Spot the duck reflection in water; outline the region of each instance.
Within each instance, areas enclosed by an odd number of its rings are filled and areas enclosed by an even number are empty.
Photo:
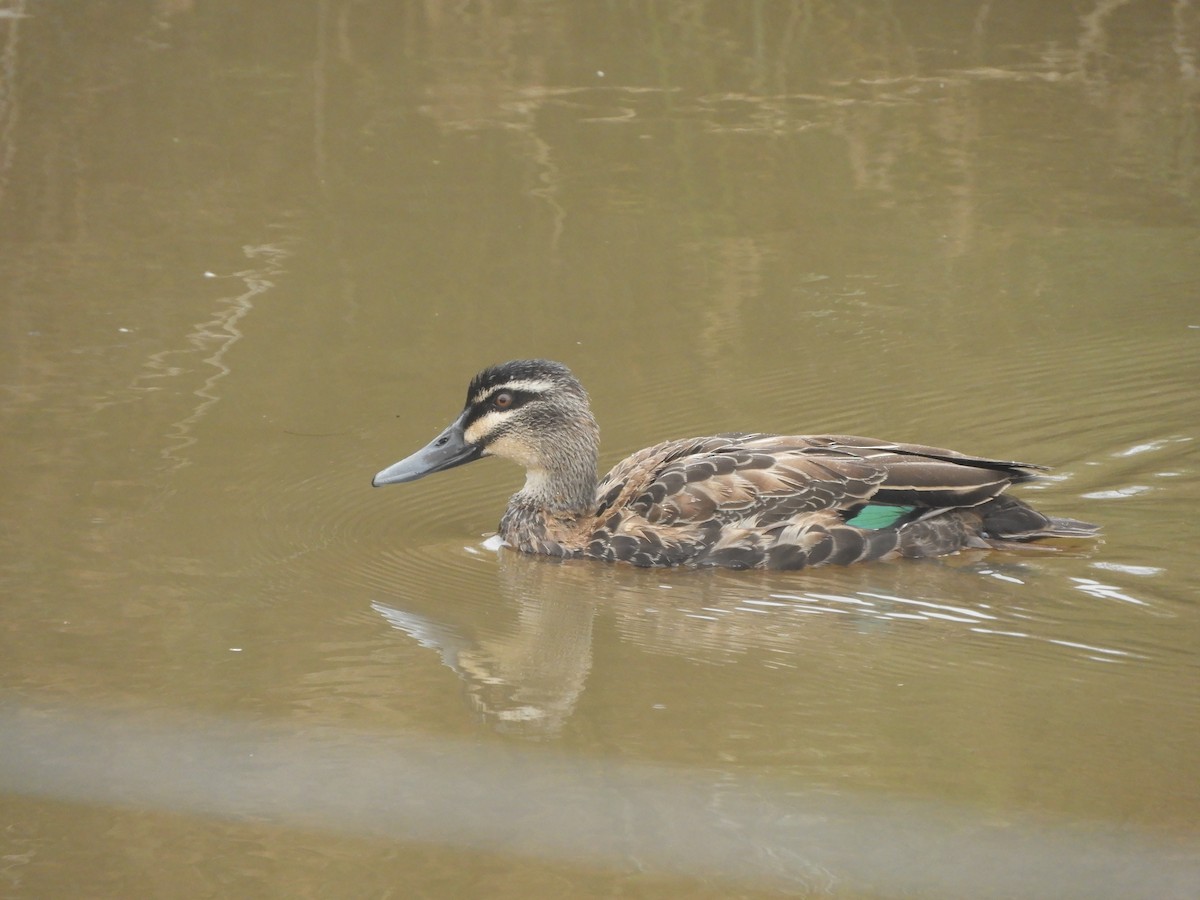
[[[1011,619],[1003,610],[1021,605],[1027,582],[1038,582],[1040,565],[1013,562],[998,581],[996,567],[962,557],[912,566],[883,563],[868,567],[829,567],[814,571],[800,592],[788,573],[711,571],[701,579],[680,571],[653,573],[621,566],[597,567],[588,563],[501,552],[494,557],[494,581],[487,575],[476,590],[486,598],[483,603],[447,604],[441,597],[395,596],[371,605],[390,625],[439,655],[460,680],[469,709],[483,722],[501,733],[524,738],[551,738],[560,734],[575,712],[592,671],[596,641],[607,645],[606,659],[631,661],[646,655],[718,668],[752,659],[766,668],[787,667],[811,685],[831,677],[840,687],[825,692],[835,696],[856,678],[861,653],[880,653],[878,645],[862,642],[863,634],[884,634],[900,626],[909,640],[940,640],[947,632],[964,636],[978,629],[1007,632],[1031,626]],[[1035,631],[1028,639],[1045,647]]]
[[[576,582],[557,579],[554,570],[562,571],[548,560],[502,558],[499,576],[499,595],[489,607],[487,618],[473,619],[470,608],[425,610],[373,601],[372,608],[393,626],[441,655],[442,662],[462,680],[468,704],[476,715],[500,732],[525,737],[550,737],[558,734],[574,710],[592,666],[593,620],[597,602]]]
[[[966,549],[1006,549],[1050,538],[1090,538],[1099,527],[1081,521],[1045,515],[1004,492],[1011,485],[1031,480],[1043,466],[971,456],[928,446],[837,435],[795,436],[756,433],[730,433],[665,442],[633,454],[597,481],[599,431],[584,388],[564,365],[546,360],[519,360],[484,369],[471,381],[462,414],[427,446],[375,475],[374,486],[407,482],[490,455],[512,460],[526,468],[526,484],[511,498],[498,528],[505,543],[522,551],[556,557],[623,561],[645,567],[672,566],[787,569],[905,557],[938,557]]]

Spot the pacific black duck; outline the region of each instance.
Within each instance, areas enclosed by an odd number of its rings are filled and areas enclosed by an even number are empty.
[[[1047,538],[1084,538],[1097,534],[1097,525],[1045,515],[1003,492],[1011,485],[1031,480],[1043,466],[971,456],[935,447],[838,435],[796,436],[756,433],[731,433],[664,442],[631,455],[597,482],[599,431],[584,388],[563,364],[545,360],[517,360],[485,369],[471,380],[463,413],[426,447],[375,475],[373,486],[407,482],[487,456],[508,458],[526,467],[526,483],[510,500],[498,529],[505,543],[527,553],[624,561],[639,566],[722,566],[734,568],[800,569],[806,566],[862,562],[892,557],[937,557],[968,548],[1002,548]]]

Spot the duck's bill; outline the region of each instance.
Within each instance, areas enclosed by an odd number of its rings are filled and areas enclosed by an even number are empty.
[[[472,461],[482,456],[482,447],[466,442],[463,431],[463,416],[461,416],[425,447],[415,453],[379,472],[372,480],[372,485],[376,487],[385,485],[410,482],[430,474],[452,468]]]

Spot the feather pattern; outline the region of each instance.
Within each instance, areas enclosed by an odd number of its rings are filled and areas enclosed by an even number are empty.
[[[584,389],[564,366],[539,359],[494,366],[474,378],[461,419],[475,429],[459,451],[462,463],[483,455],[509,456],[527,467],[526,486],[512,497],[498,529],[507,544],[528,553],[628,562],[634,565],[793,569],[822,564],[848,564],[892,557],[932,557],[970,548],[988,549],[1047,538],[1089,538],[1099,530],[1089,523],[1047,516],[1003,492],[1011,485],[1033,479],[1042,466],[974,456],[934,447],[844,435],[795,436],[758,433],[729,433],[664,442],[632,454],[597,482],[594,471],[599,437]],[[376,476],[376,484],[422,477],[413,460],[445,450],[438,442],[452,432],[453,425],[430,446]],[[450,467],[437,457],[432,471]]]

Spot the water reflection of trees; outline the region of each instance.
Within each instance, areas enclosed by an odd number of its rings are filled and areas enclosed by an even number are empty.
[[[1122,0],[1101,0],[1076,9],[1041,3],[917,4],[802,2],[771,4],[425,4],[399,20],[371,5],[340,6],[338,45],[373,97],[359,112],[372,146],[403,145],[413,109],[442,135],[442,146],[488,141],[490,164],[516,192],[499,198],[532,246],[558,251],[563,233],[598,215],[622,221],[640,212],[639,229],[669,220],[682,269],[707,301],[695,312],[706,321],[697,351],[710,363],[735,354],[743,304],[774,288],[772,263],[804,254],[845,258],[861,230],[854,218],[867,210],[887,216],[888,228],[920,234],[949,261],[1021,251],[1006,220],[1037,218],[1054,226],[1098,213],[1136,220],[1195,217],[1198,15],[1189,0],[1166,6]],[[915,293],[952,298],[979,275],[977,263],[963,266],[954,283],[921,285]],[[823,299],[827,312],[857,288],[835,279]],[[389,49],[388,34],[399,35],[402,59]],[[603,240],[584,225],[585,241]]]
[[[771,140],[728,157],[729,174],[743,175],[749,163],[787,166],[795,138],[815,128],[837,135],[859,188],[889,192],[910,153],[969,144],[979,131],[971,124],[992,107],[988,84],[999,81],[1054,85],[1107,120],[1097,139],[1139,145],[1141,158],[1194,169],[1186,137],[1195,133],[1200,17],[1190,0],[1161,4],[1131,0],[1101,0],[1072,9],[1036,2],[963,4],[944,0],[898,6],[878,0],[744,4],[705,2],[586,4],[427,2],[419,5],[327,0],[310,11],[277,2],[239,5],[164,2],[151,9],[127,7],[106,12],[103,47],[91,52],[86,36],[96,17],[58,9],[0,19],[3,176],[10,182],[48,126],[84,153],[99,149],[81,130],[56,126],[96,115],[98,93],[112,114],[145,117],[144,95],[127,89],[149,54],[186,50],[196,77],[209,77],[215,66],[242,78],[257,69],[265,80],[300,76],[307,65],[317,67],[305,81],[329,107],[317,137],[336,143],[372,141],[385,128],[410,124],[413,110],[448,132],[500,128],[513,134],[512,152],[528,155],[534,191],[551,179],[573,179],[614,138],[593,134],[573,140],[563,133],[563,122],[585,120],[599,127],[669,128],[671,153],[645,155],[640,162],[673,185],[690,174],[679,155],[698,156],[714,133]],[[43,70],[30,50],[56,38],[79,46],[65,71]],[[82,162],[67,147],[47,177],[70,178]],[[887,114],[890,107],[926,107],[926,119]],[[48,120],[41,112],[50,98],[58,115]],[[550,157],[560,157],[561,172],[547,172]],[[331,146],[316,153],[328,161]]]

